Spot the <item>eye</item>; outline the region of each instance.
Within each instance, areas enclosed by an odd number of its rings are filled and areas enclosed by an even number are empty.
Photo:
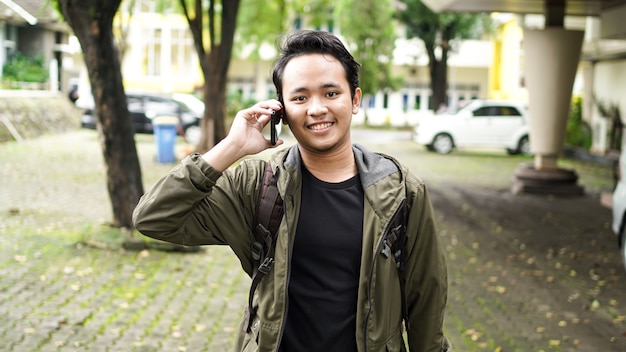
[[[330,92],[328,92],[327,95],[329,97],[336,97],[338,94],[338,92],[332,91]]]

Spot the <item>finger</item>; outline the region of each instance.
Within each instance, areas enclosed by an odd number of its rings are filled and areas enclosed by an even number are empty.
[[[276,111],[282,109],[282,104],[278,101],[274,99],[270,100],[269,100],[258,103],[254,106],[259,108],[261,110],[256,110],[255,112],[263,114],[264,113],[271,113],[272,111]]]
[[[284,142],[282,139],[278,139],[276,140],[276,144],[272,145],[270,139],[267,139],[266,137],[267,148],[275,148],[285,143]]]

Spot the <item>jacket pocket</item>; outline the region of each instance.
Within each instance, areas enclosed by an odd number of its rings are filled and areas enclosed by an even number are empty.
[[[389,339],[387,341],[385,344],[385,351],[388,352],[406,352],[406,349],[404,340],[401,332],[400,331],[394,335]]]
[[[240,352],[256,352],[259,350],[258,343],[260,324],[258,317],[253,320],[250,333],[246,333],[243,339],[242,347]]]

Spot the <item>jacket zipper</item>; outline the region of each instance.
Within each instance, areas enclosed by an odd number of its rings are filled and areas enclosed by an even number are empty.
[[[368,351],[367,344],[367,327],[372,309],[372,292],[371,294],[372,286],[372,274],[375,267],[378,256],[380,254],[384,242],[391,229],[391,224],[393,220],[397,214],[397,212],[402,210],[401,206],[396,209],[396,210],[390,218],[376,248],[376,250],[373,254],[374,256],[368,277],[367,292],[367,299],[369,303],[369,308],[364,321],[365,323],[363,327],[363,343],[365,351]]]
[[[292,254],[290,248],[290,235],[291,231],[289,227],[288,214],[289,212],[285,211],[283,212],[287,229],[287,252],[288,256],[286,266],[287,264],[287,274],[286,281],[284,287],[284,294],[285,300],[284,313],[282,319],[279,335],[278,343],[276,347],[276,352],[277,352],[282,342],[288,312],[289,300],[288,290],[291,272],[291,256]],[[290,184],[291,180],[291,176],[287,173],[288,177],[285,190],[289,189]],[[293,199],[291,196],[289,203],[293,205]],[[286,206],[287,202],[285,202],[283,206]]]

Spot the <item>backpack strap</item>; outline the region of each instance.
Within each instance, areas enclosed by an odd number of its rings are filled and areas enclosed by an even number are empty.
[[[405,288],[406,279],[404,274],[405,270],[405,255],[406,233],[406,229],[408,218],[409,207],[406,197],[391,220],[383,240],[383,246],[381,253],[384,257],[388,258],[393,255],[397,270],[401,293],[402,315],[407,332],[410,328],[408,310]]]
[[[274,254],[277,231],[284,212],[283,205],[283,201],[279,194],[277,185],[278,173],[275,174],[269,161],[265,165],[262,182],[255,211],[254,222],[255,226],[254,231],[255,240],[251,247],[255,270],[252,277],[252,281],[249,294],[248,305],[244,318],[244,322],[243,327],[245,332],[250,332],[251,323],[257,310],[253,307],[253,298],[257,287],[265,275],[269,273],[274,263]]]

